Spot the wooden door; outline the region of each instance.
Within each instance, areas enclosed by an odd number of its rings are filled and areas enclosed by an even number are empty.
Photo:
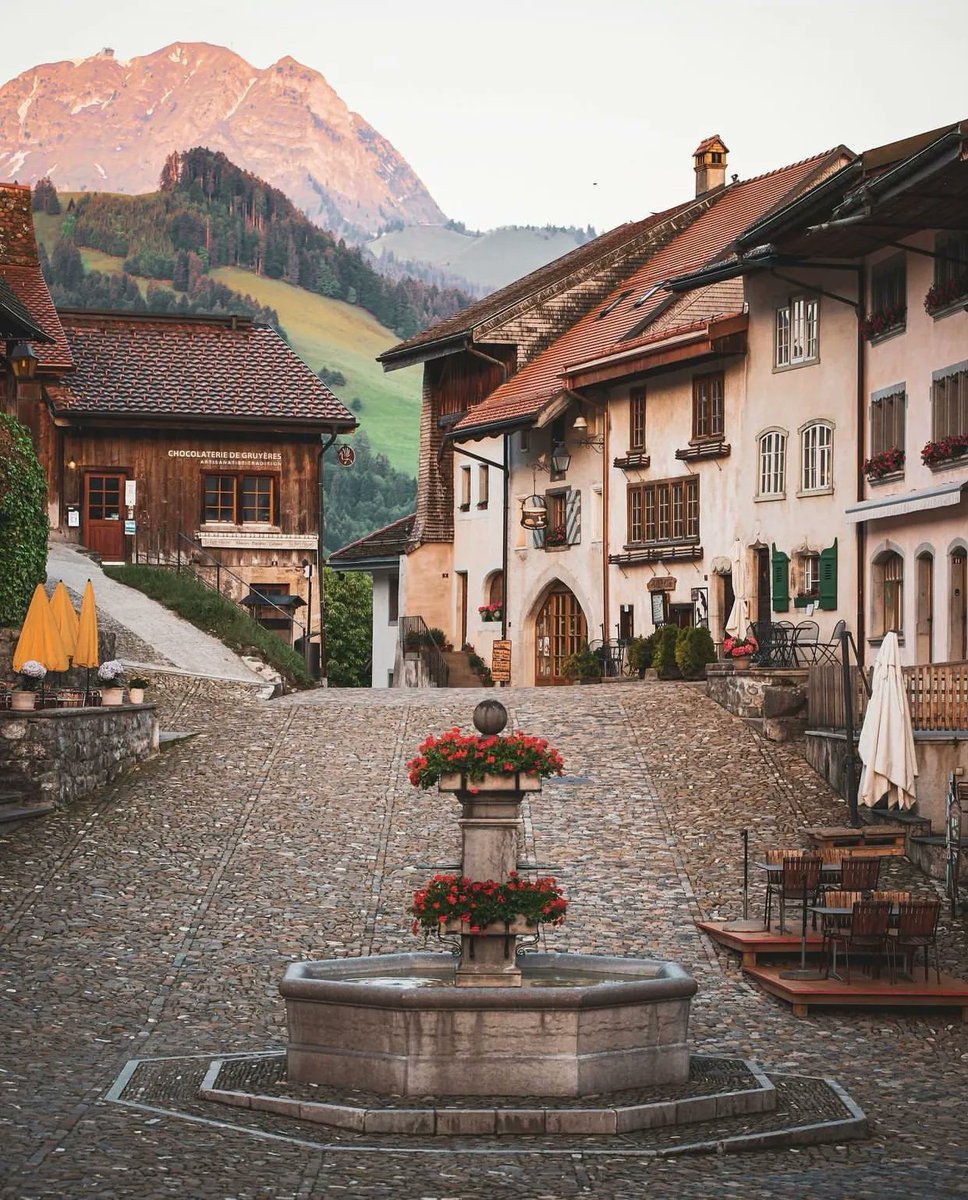
[[[966,584],[968,584],[968,568],[966,568],[966,551],[961,548],[952,552],[950,559],[949,637],[949,661],[961,661],[968,658],[968,625],[966,621],[968,610],[966,603]]]
[[[535,681],[537,685],[561,685],[573,682],[564,673],[564,664],[568,657],[582,648],[587,640],[586,620],[577,599],[569,589],[561,588],[550,593],[537,617],[535,625]]]
[[[467,627],[468,615],[468,572],[457,572],[458,586],[458,621],[459,645],[464,646],[468,641],[468,631]]]
[[[125,478],[123,473],[89,473],[85,475],[83,521],[82,533],[84,545],[107,562],[120,562],[124,560],[124,530],[122,510]]]
[[[769,550],[763,546],[756,550],[757,580],[757,590],[756,621],[763,624],[769,624],[772,618],[771,601],[771,567]]]
[[[916,663],[931,663],[933,659],[932,625],[933,621],[933,574],[934,560],[930,554],[923,554],[917,558],[916,632]]]

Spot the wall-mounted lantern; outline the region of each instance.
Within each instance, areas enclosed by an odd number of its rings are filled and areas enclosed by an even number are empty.
[[[19,342],[13,347],[8,356],[14,376],[18,379],[29,379],[34,377],[37,364],[37,357],[31,345],[26,342]]]

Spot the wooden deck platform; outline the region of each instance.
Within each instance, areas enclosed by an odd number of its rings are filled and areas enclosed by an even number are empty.
[[[741,954],[743,968],[756,966],[758,956],[773,956],[778,955],[790,958],[800,954],[799,920],[791,924],[791,932],[781,934],[776,924],[769,930],[741,931],[727,929],[729,922],[713,921],[696,922],[698,928],[712,938],[716,943]],[[808,926],[806,948],[808,954],[819,954],[821,947],[821,937],[819,932],[815,932]]]
[[[744,974],[771,994],[792,1005],[794,1016],[805,1017],[811,1008],[821,1006],[858,1007],[959,1008],[962,1021],[968,1022],[968,982],[943,974],[939,985],[932,970],[926,983],[920,970],[919,977],[910,982],[900,980],[892,984],[886,977],[873,979],[858,971],[852,973],[851,983],[833,978],[814,980],[782,979],[779,974],[790,964],[747,967]]]

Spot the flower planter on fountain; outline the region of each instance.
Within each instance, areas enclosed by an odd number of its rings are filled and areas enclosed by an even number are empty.
[[[456,730],[425,742],[409,765],[411,783],[451,793],[461,802],[461,873],[436,876],[415,895],[412,911],[417,932],[433,928],[445,940],[460,937],[459,957],[430,951],[291,964],[280,986],[288,1016],[287,1078],[292,1082],[348,1086],[365,1091],[419,1096],[587,1096],[686,1080],[689,1074],[688,1017],[696,983],[678,964],[656,960],[553,953],[518,954],[518,938],[538,933],[537,919],[560,924],[566,905],[553,878],[524,881],[516,873],[522,802],[540,788],[540,777],[562,772],[561,757],[541,738],[495,738],[481,712],[505,711],[496,701],[484,701],[475,713],[475,724],[490,736],[465,738]],[[475,932],[460,917],[473,906],[480,919]]]

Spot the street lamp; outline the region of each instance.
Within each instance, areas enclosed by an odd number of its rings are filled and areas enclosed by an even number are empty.
[[[571,463],[571,456],[568,452],[564,443],[557,443],[552,449],[550,460],[550,466],[553,473],[565,475]]]

